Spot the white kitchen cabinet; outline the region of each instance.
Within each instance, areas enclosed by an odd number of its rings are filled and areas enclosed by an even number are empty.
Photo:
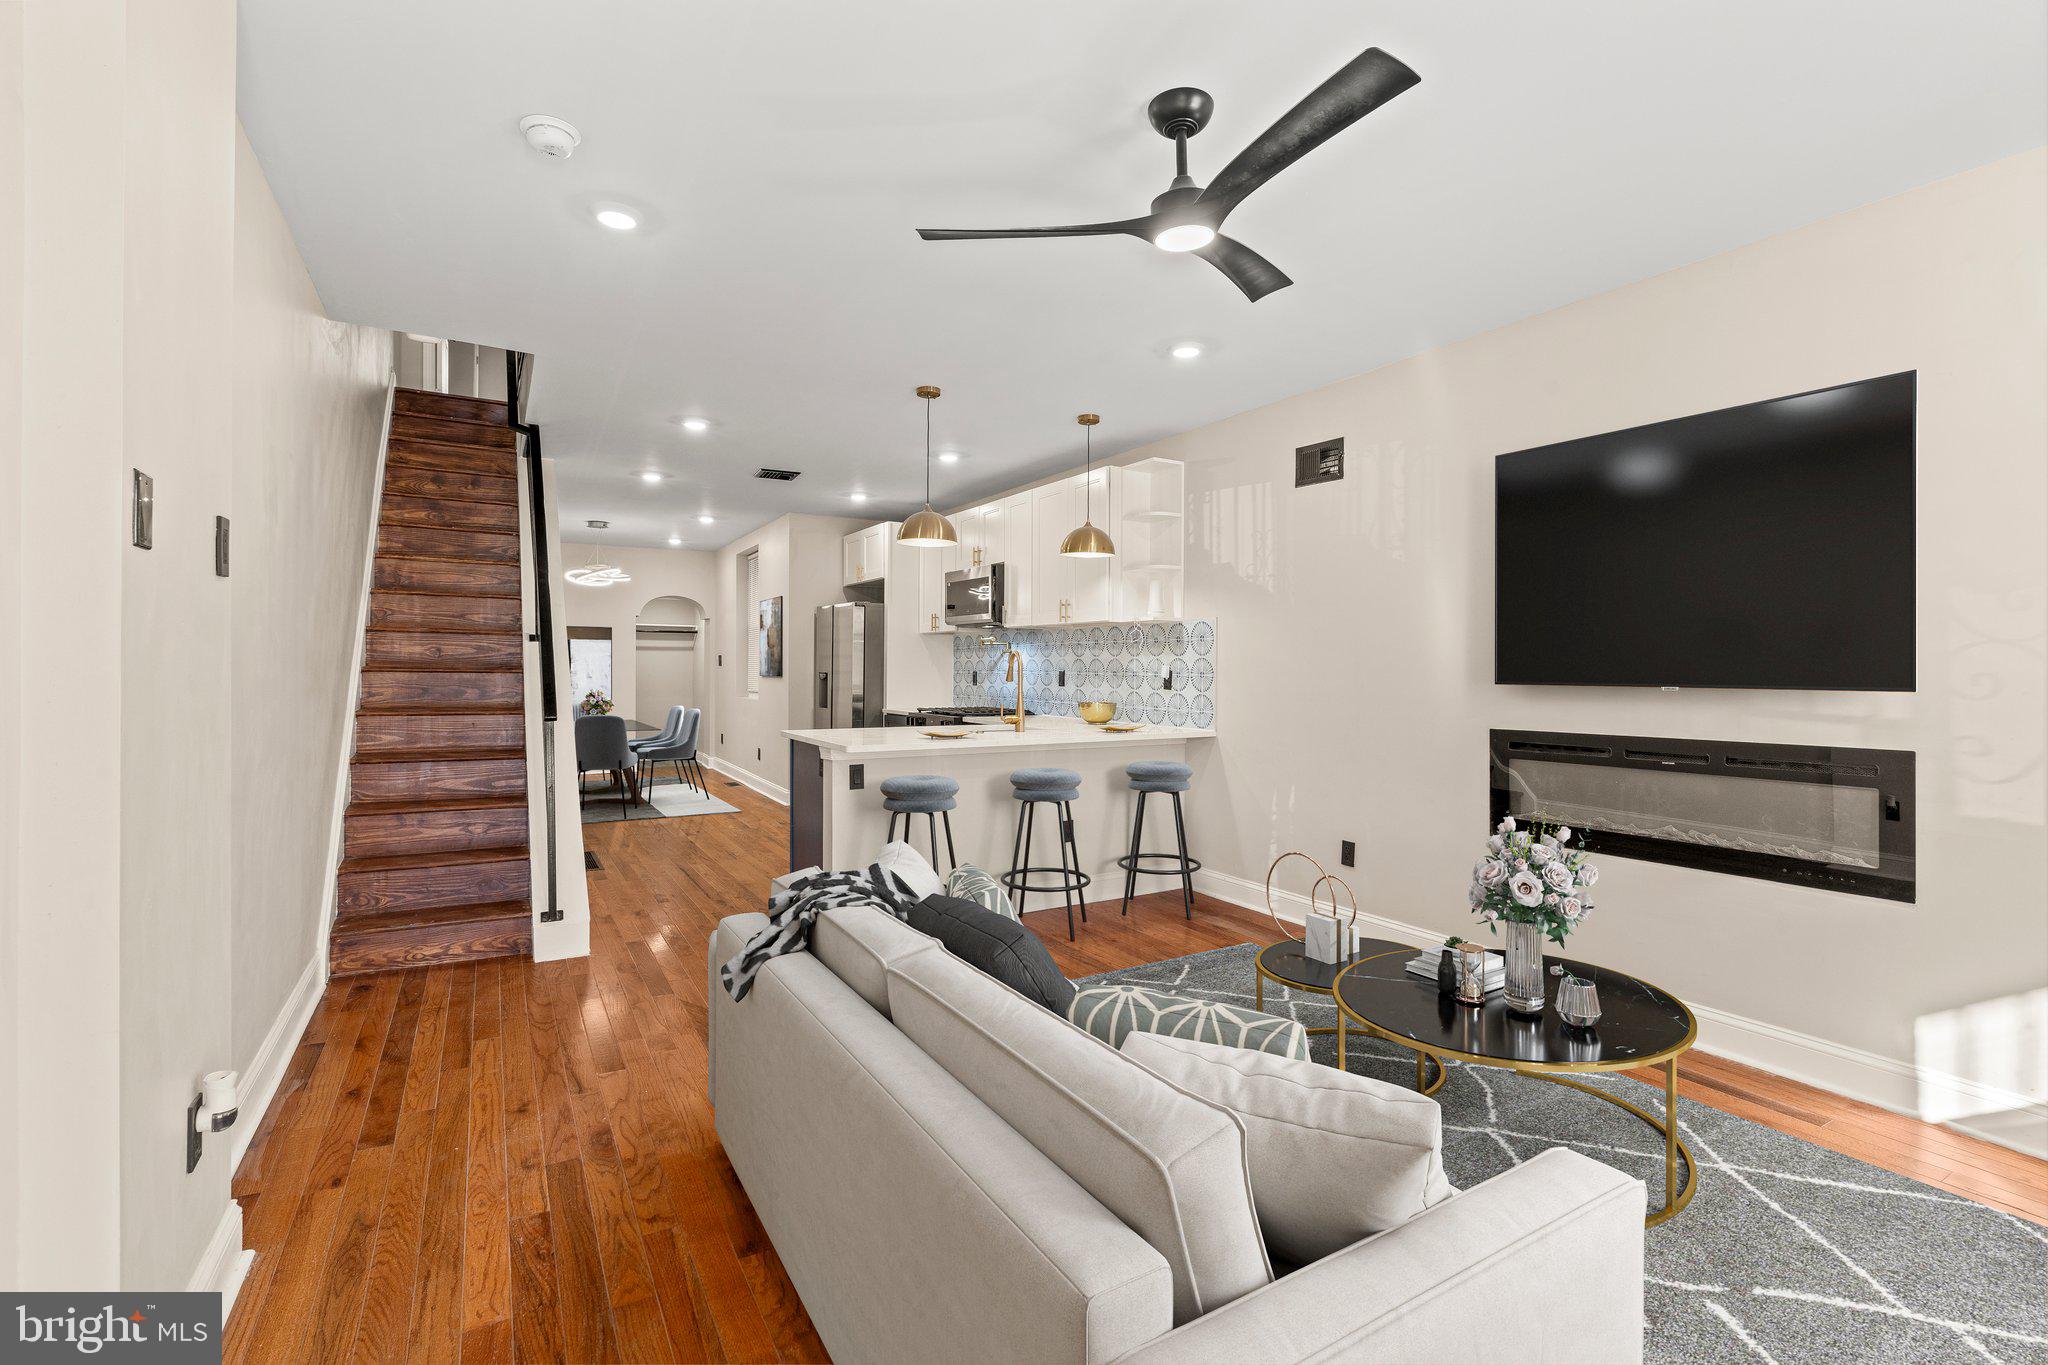
[[[889,522],[875,525],[847,535],[843,540],[843,584],[850,585],[880,581],[887,575],[889,553],[898,523]]]
[[[1024,492],[1005,499],[999,504],[1002,547],[992,562],[1000,562],[1004,567],[1005,623],[1012,626],[1033,625],[1033,608],[1036,598],[1033,579],[1036,550],[1033,534],[1034,521],[1032,495]]]
[[[1032,625],[1055,625],[1116,620],[1120,577],[1118,558],[1080,559],[1059,554],[1060,542],[1086,519],[1115,535],[1115,493],[1118,481],[1113,470],[1096,470],[1085,477],[1077,476],[1037,490],[1032,494]]]
[[[911,558],[916,564],[918,628],[920,634],[941,634],[954,633],[955,628],[945,622],[945,585],[946,561],[953,548],[942,549],[930,548],[900,550],[899,556]]]

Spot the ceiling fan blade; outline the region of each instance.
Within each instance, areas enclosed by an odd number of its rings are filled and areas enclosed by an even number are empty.
[[[1215,266],[1253,302],[1292,283],[1291,279],[1259,254],[1237,240],[1219,234],[1207,245],[1192,252]]]
[[[1420,76],[1403,63],[1376,47],[1369,48],[1305,97],[1235,157],[1204,190],[1198,203],[1218,206],[1225,213],[1285,168],[1390,99],[1419,83]]]
[[[1149,221],[1148,217],[1114,222],[1015,229],[918,229],[918,235],[926,241],[1060,237],[1121,234],[1142,235],[1141,229]]]

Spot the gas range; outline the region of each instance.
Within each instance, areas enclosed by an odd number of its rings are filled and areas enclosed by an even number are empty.
[[[1011,709],[993,706],[950,706],[926,709],[928,714],[962,720],[1003,717],[1015,714]],[[1027,708],[1024,713],[1027,718],[1035,714]]]

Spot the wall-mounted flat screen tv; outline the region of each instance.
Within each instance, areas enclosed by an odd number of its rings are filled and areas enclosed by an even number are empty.
[[[1915,373],[1908,372],[1497,456],[1495,682],[1525,684],[1911,691],[1915,688]]]

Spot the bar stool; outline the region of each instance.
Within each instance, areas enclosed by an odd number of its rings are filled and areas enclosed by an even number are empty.
[[[934,869],[938,863],[938,822],[943,818],[945,830],[948,868],[957,867],[949,812],[956,808],[959,785],[956,780],[940,775],[906,775],[886,778],[880,784],[885,810],[890,812],[887,841],[895,840],[897,816],[902,816],[905,842],[910,838],[913,817],[919,813],[927,816]]]
[[[1127,872],[1121,913],[1127,914],[1138,875],[1175,875],[1182,880],[1185,916],[1191,920],[1193,904],[1192,873],[1202,865],[1188,856],[1180,794],[1190,789],[1192,770],[1188,765],[1166,761],[1144,761],[1128,764],[1125,771],[1132,791],[1137,794],[1130,853],[1115,862]],[[1142,835],[1146,798],[1155,793],[1171,795],[1179,852],[1143,852]],[[1167,862],[1170,866],[1145,867],[1145,859]]]
[[[1011,869],[999,879],[1013,894],[1020,920],[1025,908],[1025,895],[1030,892],[1059,892],[1066,898],[1069,939],[1075,938],[1074,907],[1078,897],[1082,923],[1086,923],[1085,889],[1093,879],[1082,870],[1074,835],[1071,803],[1078,799],[1081,777],[1076,771],[1059,768],[1030,768],[1014,770],[1010,777],[1014,798],[1020,803]],[[1057,868],[1028,865],[1035,822],[1035,806],[1042,803],[1058,807],[1061,865]],[[1032,873],[1059,878],[1055,883],[1031,884]]]

